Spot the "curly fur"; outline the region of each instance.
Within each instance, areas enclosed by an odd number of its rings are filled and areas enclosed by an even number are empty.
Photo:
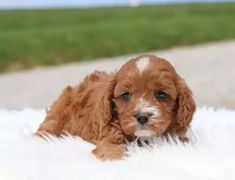
[[[148,136],[164,136],[168,134],[177,135],[183,139],[187,139],[186,134],[193,116],[196,106],[190,90],[184,81],[175,71],[172,65],[166,60],[150,55],[148,56],[140,56],[132,59],[122,66],[117,73],[108,74],[104,72],[97,71],[87,76],[81,84],[75,87],[66,87],[60,97],[55,101],[47,112],[46,118],[39,128],[37,134],[41,136],[48,134],[53,134],[58,136],[68,133],[83,138],[83,139],[96,145],[96,148],[92,151],[97,157],[106,160],[120,159],[127,153],[124,147],[125,141],[133,141],[136,137],[137,132],[150,132]],[[140,112],[140,100],[146,111],[151,110],[152,117],[145,126],[140,126],[135,117],[136,113]],[[154,93],[159,90],[163,90],[167,95],[166,99],[161,101],[154,98]],[[131,100],[127,100],[123,99],[122,94],[127,91],[131,93]],[[140,70],[141,63],[141,59],[146,60]],[[146,134],[140,133],[142,137]],[[154,115],[155,111],[159,113]]]

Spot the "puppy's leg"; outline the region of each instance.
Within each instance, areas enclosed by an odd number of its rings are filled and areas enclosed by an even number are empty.
[[[101,141],[96,144],[96,147],[92,152],[97,158],[105,161],[106,160],[119,160],[127,156],[126,151],[127,153],[127,150],[123,145],[119,144],[114,144],[107,142]]]
[[[96,144],[96,148],[91,152],[99,159],[104,160],[119,160],[127,156],[127,149],[124,145],[125,141],[125,136],[116,123],[116,126],[114,121],[112,125],[113,126],[110,126],[103,128],[103,132],[104,133],[100,134],[100,138],[93,144]]]
[[[48,110],[44,121],[44,122],[40,124],[40,125],[36,134],[36,135],[43,136],[48,134],[52,134],[58,136],[62,134],[63,132],[63,127],[68,116],[68,106],[70,105],[72,89],[71,87],[66,87],[61,96],[54,102],[49,111]]]
[[[45,135],[50,134],[58,136],[61,134],[61,128],[59,124],[60,124],[59,121],[61,120],[57,119],[51,119],[47,117],[46,117],[45,121],[41,124],[40,125],[40,126],[35,134],[39,136],[47,136]]]

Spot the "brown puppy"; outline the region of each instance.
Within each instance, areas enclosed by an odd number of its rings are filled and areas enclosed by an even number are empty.
[[[144,138],[169,134],[176,135],[183,139],[187,138],[186,133],[192,119],[196,106],[190,90],[183,80],[175,71],[171,64],[166,60],[153,56],[141,56],[130,60],[124,64],[118,72],[113,74],[109,74],[97,71],[86,77],[84,81],[79,86],[73,87],[68,86],[47,112],[46,118],[39,128],[37,134],[42,136],[48,133],[59,136],[59,135],[67,133],[78,136],[96,145],[96,148],[92,151],[97,157],[104,160],[121,159],[125,154],[126,150],[123,145],[126,141],[132,141],[137,137]]]

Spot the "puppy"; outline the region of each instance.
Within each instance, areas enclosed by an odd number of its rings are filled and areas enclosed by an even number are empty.
[[[87,76],[81,84],[75,87],[68,86],[47,112],[45,119],[38,129],[37,134],[41,136],[52,134],[58,136],[68,134],[78,136],[89,142],[93,143],[97,146],[92,152],[99,158],[103,160],[111,160],[120,159],[126,155],[126,150],[124,146],[126,141],[132,141],[138,138],[147,138],[157,136],[176,135],[183,140],[187,139],[186,134],[196,108],[195,102],[192,96],[192,93],[184,81],[176,72],[171,64],[166,60],[150,55],[146,56],[139,56],[125,63],[117,73],[109,74],[97,71]]]

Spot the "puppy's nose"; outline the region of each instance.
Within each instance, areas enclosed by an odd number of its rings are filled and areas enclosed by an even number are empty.
[[[139,123],[143,125],[147,123],[149,119],[150,115],[147,113],[139,113],[135,115],[136,119]]]

